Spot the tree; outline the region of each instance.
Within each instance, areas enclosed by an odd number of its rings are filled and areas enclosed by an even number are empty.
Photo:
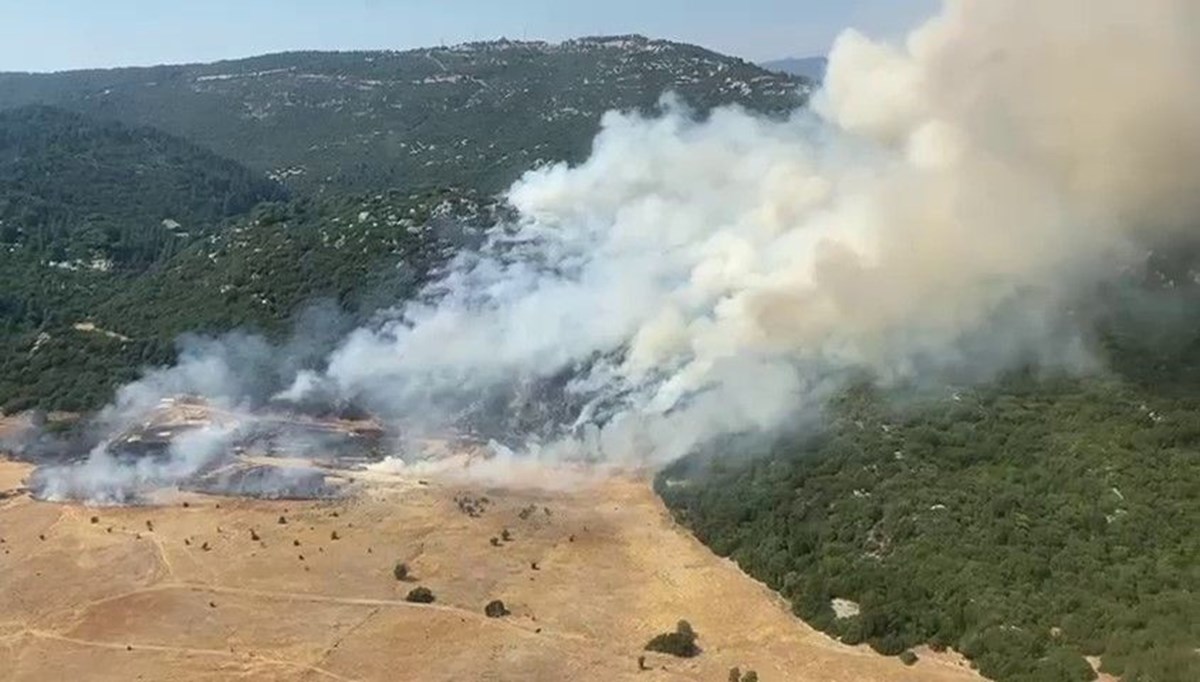
[[[433,603],[435,599],[434,595],[430,589],[421,586],[415,588],[409,592],[405,598],[406,602],[425,604]]]
[[[694,657],[700,653],[700,649],[696,644],[697,635],[690,624],[685,619],[678,622],[674,632],[660,634],[649,641],[644,650],[658,652],[684,658]]]

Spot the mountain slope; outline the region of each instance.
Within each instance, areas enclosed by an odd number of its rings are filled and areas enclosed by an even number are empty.
[[[26,258],[45,258],[69,267],[84,264],[102,268],[143,268],[172,252],[190,236],[210,229],[222,220],[245,211],[261,201],[283,198],[283,188],[231,161],[156,130],[93,120],[75,113],[42,106],[31,106],[0,112],[0,240],[10,252],[23,251]]]
[[[339,317],[358,321],[374,310],[410,298],[471,230],[445,218],[453,213],[469,219],[481,210],[476,199],[448,192],[396,193],[297,199],[286,203],[266,203],[222,229],[182,246],[177,253],[145,272],[56,267],[10,254],[0,255],[0,351],[0,410],[10,414],[27,408],[85,410],[103,406],[117,386],[133,379],[144,365],[168,365],[175,357],[175,338],[187,333],[216,334],[240,328],[279,339],[298,312],[322,300],[334,304],[318,328]],[[332,335],[333,329],[315,328],[306,331]]]
[[[1200,540],[1200,424],[1194,392],[1175,393],[1125,379],[1049,380],[1015,376],[990,387],[964,389],[914,403],[909,396],[889,396],[870,389],[851,391],[834,406],[822,435],[804,442],[790,441],[759,457],[681,463],[658,479],[658,490],[682,521],[719,554],[732,556],[742,568],[784,593],[804,620],[848,643],[867,642],[883,653],[896,654],[918,644],[955,648],[970,657],[984,675],[1001,682],[1053,682],[1096,679],[1084,656],[1098,656],[1102,670],[1129,682],[1181,682],[1200,678]],[[1173,359],[1143,348],[1140,364],[1165,362],[1194,377],[1200,356],[1197,347]]]
[[[94,313],[126,292],[139,291],[151,272],[261,202],[286,198],[284,188],[232,161],[157,130],[96,120],[71,112],[37,105],[0,112],[0,406],[9,409],[38,405],[72,409],[92,408],[106,401],[116,383],[130,378],[142,364],[168,361],[172,337],[140,336],[134,339],[114,330],[122,325],[95,326]],[[171,310],[184,301],[144,299],[138,309]]]
[[[821,82],[824,78],[828,62],[826,57],[809,57],[805,58],[787,58],[760,63],[761,67],[770,71],[784,73],[808,79],[815,82]]]
[[[144,365],[170,362],[175,336],[190,331],[217,333],[240,327],[279,335],[298,311],[315,299],[332,299],[355,315],[400,301],[421,287],[427,272],[456,248],[440,231],[423,229],[447,202],[438,187],[467,187],[466,196],[487,196],[538,163],[583,157],[604,111],[614,108],[652,109],[670,89],[701,110],[736,102],[766,113],[785,113],[804,101],[808,83],[699,48],[638,37],[580,39],[562,44],[499,42],[403,52],[289,53],[216,64],[43,74],[0,74],[0,120],[8,140],[5,226],[10,245],[0,257],[0,323],[7,332],[0,347],[0,406],[9,411],[32,407],[79,410],[96,407]],[[253,175],[266,172],[303,190],[320,190],[319,197],[263,206],[252,216],[219,225],[224,217],[281,196],[277,187]],[[254,172],[193,146],[194,142],[251,165]]]
[[[613,109],[650,109],[665,91],[674,91],[700,110],[734,102],[762,112],[787,112],[804,102],[809,85],[804,79],[777,73],[697,47],[635,36],[573,40],[560,44],[504,41],[400,52],[309,52],[278,54],[212,64],[38,74],[0,74],[0,109],[32,103],[48,103],[129,123],[150,125],[186,138],[299,188],[372,190],[388,187],[470,186],[485,192],[498,191],[539,161],[583,158],[603,112]]]

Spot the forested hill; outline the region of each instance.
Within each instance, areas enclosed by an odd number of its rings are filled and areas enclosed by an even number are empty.
[[[426,227],[433,214],[458,205],[483,206],[522,172],[542,162],[580,159],[586,154],[605,110],[653,109],[665,92],[674,91],[701,113],[717,105],[740,104],[765,114],[784,114],[806,101],[809,83],[693,46],[627,36],[548,43],[503,41],[399,52],[303,52],[208,64],[37,74],[0,74],[0,288],[0,408],[7,412],[30,408],[85,410],[98,407],[145,365],[168,363],[176,335],[190,331],[217,333],[239,327],[276,334],[311,300],[329,297],[352,313],[401,301],[454,246]]]
[[[406,51],[285,53],[211,64],[33,74],[0,73],[0,109],[36,103],[50,104],[131,124],[150,125],[202,145],[298,189],[372,190],[395,187],[469,186],[484,192],[498,191],[540,161],[577,160],[586,154],[602,113],[612,109],[651,109],[665,91],[673,91],[701,111],[721,104],[738,103],[761,112],[786,113],[804,102],[811,86],[805,79],[775,72],[694,46],[635,36],[577,39],[559,44],[501,41]]]
[[[93,120],[72,112],[37,105],[0,112],[0,243],[10,256],[63,268],[142,269],[162,259],[227,218],[243,213],[262,201],[284,199],[284,188],[239,165],[183,140],[149,128],[132,128],[116,123]]]
[[[914,646],[953,647],[967,655],[986,677],[1003,682],[1081,682],[1098,678],[1088,659],[1124,682],[1189,682],[1200,678],[1200,403],[1195,388],[1200,377],[1200,292],[1192,285],[1175,300],[1190,312],[1167,341],[1155,324],[1136,316],[1106,321],[1108,374],[1077,379],[1021,371],[987,386],[949,387],[933,396],[881,390],[865,384],[849,390],[831,405],[820,432],[764,449],[731,442],[677,464],[661,474],[655,485],[677,517],[715,550],[784,594],[804,620],[849,643],[865,642],[884,653],[911,658]]]

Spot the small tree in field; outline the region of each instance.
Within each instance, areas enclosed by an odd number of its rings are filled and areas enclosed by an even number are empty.
[[[394,567],[393,572],[394,576],[397,581],[406,581],[409,577],[409,570],[407,564],[402,562],[397,562]]]
[[[697,635],[690,624],[685,619],[678,622],[674,632],[660,634],[648,642],[644,649],[678,657],[687,658],[693,657],[699,654],[700,650],[696,643]]]
[[[485,615],[490,618],[498,618],[510,615],[510,611],[506,607],[502,600],[494,600],[485,605]]]
[[[431,590],[425,587],[417,587],[409,592],[405,599],[407,602],[425,604],[433,603],[435,598]]]

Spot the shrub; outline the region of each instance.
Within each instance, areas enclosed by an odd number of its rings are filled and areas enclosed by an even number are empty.
[[[409,570],[406,563],[398,562],[394,565],[393,574],[397,581],[404,581],[408,579],[409,575]]]
[[[405,599],[407,602],[425,604],[433,603],[435,598],[431,590],[423,586],[415,588],[408,593]]]
[[[490,618],[498,618],[510,615],[510,611],[505,606],[501,600],[494,600],[485,605],[485,615]]]
[[[910,666],[915,664],[919,659],[916,653],[911,650],[906,650],[899,655],[899,659],[906,665]]]
[[[681,619],[674,632],[660,634],[652,639],[645,645],[645,650],[658,652],[684,658],[694,657],[700,653],[700,649],[696,644],[697,635],[688,622]]]

